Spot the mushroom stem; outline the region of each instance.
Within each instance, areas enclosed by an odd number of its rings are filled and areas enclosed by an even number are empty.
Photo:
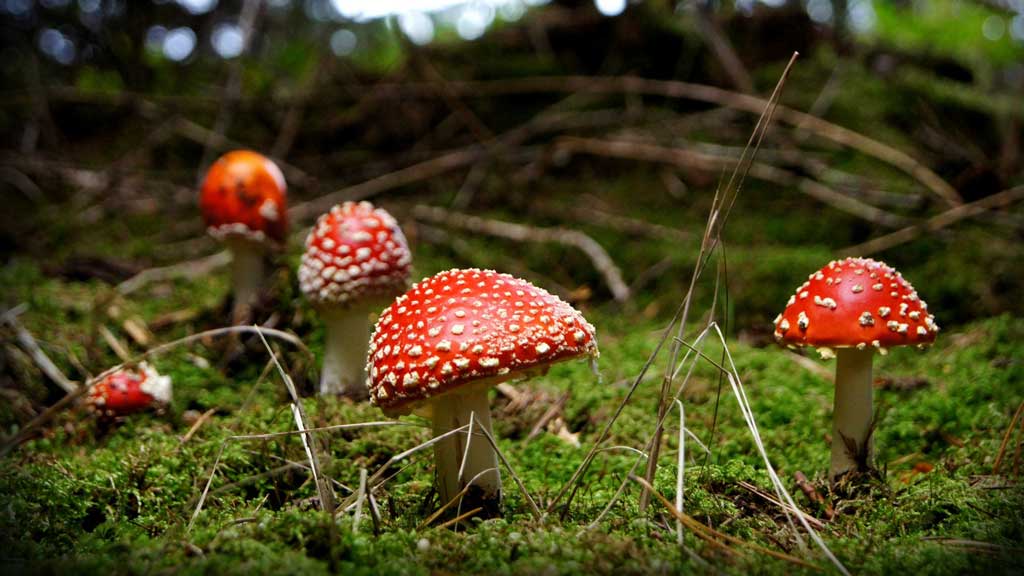
[[[265,269],[265,249],[255,242],[240,239],[226,241],[232,256],[231,268],[234,299],[232,313],[232,321],[237,324],[249,322],[252,305],[256,300],[264,281]]]
[[[321,311],[326,330],[325,350],[319,390],[320,395],[341,395],[357,400],[365,400],[368,396],[365,367],[370,336],[369,311],[361,307]]]
[[[432,402],[433,429],[435,437],[470,423],[470,417],[473,413],[473,434],[455,434],[435,444],[435,457],[438,491],[442,506],[454,498],[471,482],[472,486],[466,493],[458,509],[464,512],[481,506],[480,517],[498,517],[501,498],[501,480],[497,455],[487,438],[480,432],[481,428],[493,437],[488,396],[488,387],[480,387],[463,392],[454,392],[443,395]],[[466,451],[467,441],[470,447]]]
[[[837,354],[830,476],[833,483],[849,471],[865,472],[872,468],[873,452],[872,425],[872,397],[873,393],[872,372],[873,350],[858,350],[854,348],[839,348]]]

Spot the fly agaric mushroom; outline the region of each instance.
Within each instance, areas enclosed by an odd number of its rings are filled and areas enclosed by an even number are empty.
[[[598,352],[594,329],[579,312],[560,299],[526,281],[489,270],[449,270],[419,282],[382,313],[370,344],[368,362],[371,401],[391,417],[413,412],[431,419],[435,437],[469,424],[472,413],[475,425],[491,433],[488,388],[503,381],[544,372],[554,363],[581,357],[597,358]],[[482,507],[484,516],[497,516],[502,491],[496,453],[484,436],[455,434],[435,444],[437,487],[442,502],[447,503],[470,483],[462,508]]]
[[[139,412],[151,408],[159,408],[169,403],[171,399],[171,377],[160,375],[157,370],[144,362],[140,362],[136,369],[124,368],[113,372],[91,386],[88,392],[86,403],[90,410],[105,417],[112,418]]]
[[[872,435],[872,362],[874,353],[886,354],[888,349],[897,346],[915,345],[922,349],[934,342],[939,327],[913,287],[896,270],[881,262],[863,258],[848,258],[841,261],[833,261],[807,279],[789,299],[786,310],[775,319],[775,338],[790,347],[813,346],[825,360],[837,356],[830,475],[833,484],[848,472],[864,472],[872,469],[873,446]]]
[[[238,322],[247,321],[249,307],[257,296],[264,277],[265,259],[269,249],[278,248],[285,242],[288,226],[286,210],[286,184],[282,172],[271,160],[253,151],[237,150],[223,155],[210,167],[201,186],[200,205],[209,233],[226,244],[232,255],[232,278],[234,298],[233,321]]]
[[[308,297],[326,322],[325,354],[320,383],[320,395],[338,394],[364,400],[367,395],[365,365],[370,334],[369,313],[383,307],[407,287],[411,256],[406,240],[396,221],[389,213],[366,202],[347,202],[333,208],[321,217],[306,239],[306,251],[302,258],[298,273],[301,291]]]

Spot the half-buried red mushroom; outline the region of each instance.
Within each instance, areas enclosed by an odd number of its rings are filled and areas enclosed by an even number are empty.
[[[775,321],[775,338],[789,347],[814,346],[823,358],[837,357],[830,474],[833,483],[850,472],[866,472],[873,469],[872,413],[872,362],[874,353],[885,354],[890,347],[912,345],[924,348],[933,342],[939,329],[925,302],[919,298],[914,288],[896,270],[881,262],[863,258],[849,258],[832,262],[809,277],[790,299],[785,310]]]
[[[370,343],[368,365],[371,401],[391,416],[413,412],[432,419],[435,437],[469,424],[472,413],[474,424],[491,433],[491,421],[487,390],[499,382],[545,372],[554,363],[579,358],[595,358],[598,352],[594,329],[579,312],[560,299],[526,281],[490,270],[448,270],[418,283],[383,312]],[[501,484],[496,453],[484,435],[453,434],[435,445],[437,487],[442,503],[448,502],[469,485],[461,510],[482,507],[481,517],[498,516],[501,497]]]
[[[86,397],[86,404],[90,410],[104,417],[114,418],[156,408],[162,408],[171,402],[171,377],[161,375],[152,367],[143,361],[135,368],[123,368],[108,375],[91,386]]]

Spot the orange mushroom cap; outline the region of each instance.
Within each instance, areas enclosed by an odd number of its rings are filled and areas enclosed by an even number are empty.
[[[200,206],[210,234],[220,239],[230,236],[239,236],[255,241],[262,242],[268,239],[276,244],[284,243],[288,228],[286,197],[286,182],[280,169],[270,160],[261,154],[247,150],[236,150],[223,155],[209,169],[201,186]]]
[[[859,349],[874,348],[884,353],[888,348],[907,345],[926,346],[934,342],[939,327],[912,285],[903,278],[899,272],[882,262],[864,258],[847,258],[840,261],[833,261],[809,277],[790,298],[785,310],[775,320],[775,337],[781,343],[792,346],[814,346],[826,357],[832,348],[855,347]]]

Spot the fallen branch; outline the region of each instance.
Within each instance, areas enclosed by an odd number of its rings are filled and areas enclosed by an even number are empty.
[[[144,270],[132,277],[117,285],[116,289],[122,295],[127,295],[152,283],[177,279],[190,279],[205,275],[217,269],[228,265],[231,261],[231,255],[229,251],[225,250],[209,256],[163,267],[152,268]]]
[[[919,224],[907,227],[857,245],[846,248],[839,252],[844,255],[866,256],[890,249],[910,241],[927,232],[931,233],[942,229],[962,220],[982,214],[990,210],[1005,207],[1024,199],[1024,185],[1002,191],[974,202],[960,205],[931,218]]]
[[[599,156],[663,163],[713,173],[732,168],[737,163],[734,158],[713,155],[686,149],[668,147],[640,142],[569,137],[558,140],[555,145],[557,150]],[[891,228],[907,224],[906,218],[885,211],[838,192],[817,181],[801,177],[789,171],[759,162],[751,162],[749,176],[788,188],[794,187],[803,193],[835,208],[873,223]]]
[[[288,212],[290,218],[297,222],[309,220],[327,211],[334,205],[347,200],[358,200],[368,198],[383,192],[403,186],[435,177],[445,173],[474,163],[485,154],[485,150],[477,145],[452,152],[385,174],[364,182],[347,187],[306,202],[293,205]]]
[[[539,242],[556,243],[574,247],[584,252],[604,279],[616,301],[623,302],[629,299],[629,289],[622,277],[620,270],[602,246],[585,233],[575,230],[559,228],[542,228],[501,221],[485,219],[474,216],[448,211],[442,208],[424,205],[416,205],[413,209],[413,215],[416,219],[446,226],[522,242]]]

